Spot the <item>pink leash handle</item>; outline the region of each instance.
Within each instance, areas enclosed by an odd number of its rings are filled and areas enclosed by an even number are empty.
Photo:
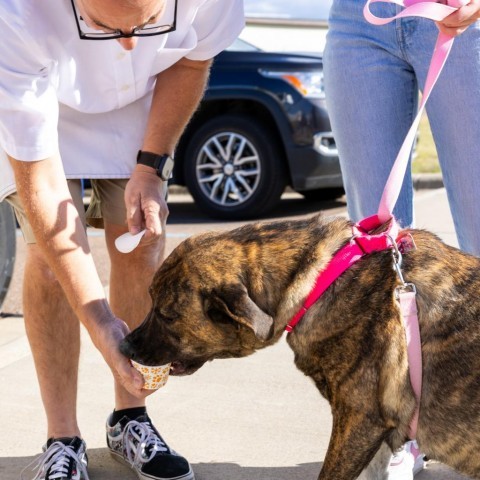
[[[417,115],[412,124],[401,147],[393,166],[384,189],[377,214],[381,222],[385,222],[392,218],[392,213],[399,196],[408,164],[409,157],[414,144],[416,132],[426,103],[447,59],[455,38],[440,32],[435,46],[425,84],[422,98]],[[423,17],[436,21],[441,21],[467,2],[460,0],[449,0],[449,5],[432,1],[407,0],[403,2],[399,0],[367,0],[364,10],[364,16],[371,23],[377,25],[384,25],[396,19],[411,16]],[[392,17],[386,18],[377,17],[370,12],[370,4],[380,2],[397,4],[405,7],[400,13]]]

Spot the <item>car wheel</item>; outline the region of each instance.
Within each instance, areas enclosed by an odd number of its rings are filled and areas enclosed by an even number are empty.
[[[16,252],[16,224],[12,209],[9,204],[5,202],[1,202],[0,205],[0,306],[2,305],[8,290],[12,276]]]
[[[330,187],[328,188],[324,188],[297,192],[304,196],[306,200],[313,201],[323,201],[334,200],[341,197],[346,193],[342,187]]]
[[[189,140],[185,150],[184,165],[185,182],[198,207],[211,217],[223,219],[242,219],[258,217],[270,210],[278,203],[286,185],[286,171],[284,156],[278,147],[279,142],[268,128],[254,118],[243,115],[229,115],[216,116],[204,123]]]

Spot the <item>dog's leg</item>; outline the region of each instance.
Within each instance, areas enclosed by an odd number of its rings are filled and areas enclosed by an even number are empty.
[[[368,420],[368,416],[363,412],[348,412],[344,410],[334,417],[332,433],[327,453],[318,480],[356,480],[362,472],[368,466],[382,445],[386,431]],[[386,453],[383,449],[380,455],[382,471],[384,467]],[[369,475],[374,475],[373,470],[376,465],[372,465],[367,471]],[[380,477],[370,476],[370,480],[381,478],[381,472]]]
[[[388,480],[388,472],[387,470],[392,456],[392,452],[389,446],[384,442],[383,442],[380,448],[373,459],[369,464],[362,472],[358,479],[359,480]]]

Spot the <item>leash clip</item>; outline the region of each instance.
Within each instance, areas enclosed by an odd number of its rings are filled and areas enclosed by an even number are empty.
[[[387,235],[390,240],[392,246],[391,251],[393,259],[393,267],[397,274],[401,282],[404,288],[407,284],[404,279],[401,268],[403,260],[403,256],[398,247],[397,244],[390,235]]]
[[[416,288],[414,284],[410,282],[406,282],[403,276],[401,268],[403,260],[402,254],[396,242],[389,236],[392,243],[392,248],[393,266],[401,283],[402,284],[395,288],[395,297],[398,301],[402,294],[409,293],[416,294]]]

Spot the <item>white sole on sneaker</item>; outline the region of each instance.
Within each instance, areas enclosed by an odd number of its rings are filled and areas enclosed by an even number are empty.
[[[183,475],[175,477],[163,478],[150,476],[147,474],[141,472],[134,468],[129,462],[124,459],[123,455],[109,449],[110,454],[113,458],[115,460],[125,466],[129,467],[130,469],[134,470],[138,477],[142,480],[195,480],[194,471],[190,468],[189,472]]]

